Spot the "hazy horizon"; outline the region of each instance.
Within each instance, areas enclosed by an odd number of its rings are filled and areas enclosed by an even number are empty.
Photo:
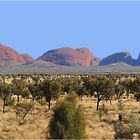
[[[103,58],[109,55],[117,52],[126,51],[130,52],[133,58],[137,58],[139,54],[140,50],[140,42],[139,38],[140,34],[140,21],[139,17],[140,13],[140,1],[134,1],[136,2],[128,1],[88,1],[68,1],[70,2],[62,1],[40,1],[24,1],[20,2],[16,1],[0,1],[0,15],[1,19],[0,34],[0,43],[12,48],[16,50],[21,53],[29,53],[32,57],[36,58],[44,53],[49,50],[65,47],[80,48],[89,48],[93,53],[95,57]]]

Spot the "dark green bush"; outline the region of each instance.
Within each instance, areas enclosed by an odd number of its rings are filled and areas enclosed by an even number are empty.
[[[84,116],[83,109],[82,107],[77,105],[77,96],[74,94],[69,94],[63,101],[59,101],[56,106],[54,110],[54,113],[49,125],[49,131],[51,138],[58,139],[84,139],[85,137],[85,120]]]
[[[137,134],[140,139],[140,118],[139,114],[135,114],[131,113],[127,115],[126,116],[127,123],[124,122],[124,120],[120,121],[120,120],[117,121],[115,125],[115,139],[133,139],[133,135],[136,134]]]

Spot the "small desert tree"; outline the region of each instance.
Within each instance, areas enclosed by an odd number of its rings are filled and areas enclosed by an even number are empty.
[[[123,85],[122,81],[119,81],[115,86],[114,90],[115,94],[116,97],[118,101],[119,101],[119,100],[123,95],[125,92],[125,87]]]
[[[5,113],[5,107],[7,104],[9,100],[10,102],[12,94],[11,90],[11,86],[9,83],[9,85],[5,83],[0,83],[0,98],[3,102],[3,113]]]
[[[97,110],[99,109],[99,105],[100,101],[105,100],[106,100],[106,101],[111,99],[114,93],[114,81],[111,79],[107,78],[103,76],[99,76],[101,77],[90,77],[85,81],[85,85],[87,89],[87,91],[89,91],[91,96],[95,96],[93,97],[97,98]]]
[[[130,93],[132,93],[134,88],[133,87],[133,83],[132,79],[126,79],[122,81],[122,85],[124,86],[126,93],[127,99],[129,97]]]
[[[61,88],[62,86],[60,82],[56,80],[46,80],[40,84],[40,88],[42,91],[42,93],[48,103],[48,109],[50,109],[51,105],[51,101],[52,99],[56,99],[60,96]]]
[[[54,113],[51,120],[49,124],[49,131],[51,138],[58,139],[81,139],[85,138],[85,120],[83,110],[80,106],[77,105],[77,97],[75,93],[67,95],[63,101],[59,101],[56,105],[55,110],[54,108]]]
[[[21,79],[20,80],[18,79],[13,79],[12,83],[13,81],[12,87],[12,91],[16,96],[17,94],[17,103],[19,103],[19,97],[23,95],[21,94],[26,95],[24,94],[27,90],[25,89],[27,89],[26,82]]]
[[[60,80],[63,86],[63,88],[62,86],[63,92],[70,93],[75,91],[75,93],[77,89],[77,85],[78,87],[81,81],[76,77],[65,77],[67,78],[63,78]]]
[[[18,103],[16,106],[16,111],[15,109],[16,117],[20,118],[19,119],[19,124],[22,124],[24,122],[25,118],[29,112],[33,109],[34,105],[34,103],[32,102],[24,102],[22,103]]]
[[[32,96],[33,100],[38,101],[41,99],[42,99],[43,95],[41,88],[40,90],[40,85],[37,83],[33,84],[30,84],[28,87],[29,90]]]
[[[76,92],[79,97],[80,97],[80,98],[82,102],[82,98],[84,95],[88,95],[88,92],[87,92],[85,87],[82,85],[83,86],[79,85],[77,88]]]

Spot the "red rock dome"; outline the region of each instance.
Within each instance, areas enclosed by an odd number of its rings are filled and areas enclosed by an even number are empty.
[[[1,62],[5,62],[20,63],[24,63],[28,62],[28,58],[30,57],[27,58],[26,56],[26,59],[24,54],[23,56],[18,53],[18,52],[13,49],[1,44],[0,45],[0,60]],[[30,59],[31,61],[31,56]]]
[[[60,65],[78,66],[88,66],[92,64],[93,60],[93,55],[88,48],[72,49],[74,48],[59,48],[61,49],[56,49],[46,52],[45,54],[38,58],[39,59],[40,59],[50,62]]]

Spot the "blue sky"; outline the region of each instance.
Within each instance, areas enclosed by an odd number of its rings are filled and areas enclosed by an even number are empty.
[[[18,1],[4,1],[0,1],[0,43],[4,44],[10,47],[15,49],[21,53],[27,52],[35,58],[39,57],[41,55],[47,51],[51,49],[65,47],[70,47],[77,48],[86,47],[91,49],[95,56],[102,58],[115,52],[126,51],[130,52],[134,58],[138,58],[137,57],[140,51],[140,1],[130,2],[132,1],[87,1],[89,2],[83,1],[51,1],[53,2],[45,1]]]

